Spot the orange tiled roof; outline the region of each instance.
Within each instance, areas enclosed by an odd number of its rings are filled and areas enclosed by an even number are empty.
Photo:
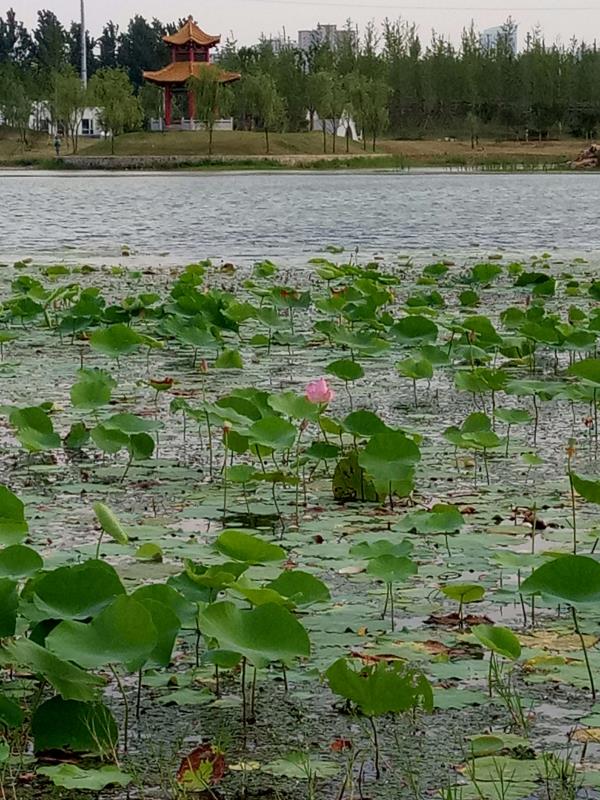
[[[143,73],[144,79],[152,83],[160,84],[179,83],[183,84],[193,75],[197,78],[202,70],[208,68],[217,70],[220,83],[230,83],[240,79],[240,74],[221,70],[217,67],[206,62],[192,62],[186,61],[171,63],[162,69],[157,71],[148,71]]]
[[[206,33],[198,27],[191,15],[186,22],[176,34],[163,36],[163,40],[168,44],[175,45],[184,45],[190,42],[204,46],[211,46],[219,44],[220,40],[220,36],[212,36]]]

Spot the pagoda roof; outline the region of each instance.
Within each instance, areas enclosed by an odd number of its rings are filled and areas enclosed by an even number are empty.
[[[212,36],[206,33],[198,26],[190,15],[188,19],[176,34],[170,35],[165,35],[162,40],[169,45],[184,45],[192,42],[198,45],[211,47],[220,43],[221,36]]]
[[[230,83],[239,80],[242,76],[238,73],[225,71],[207,62],[192,62],[187,61],[170,63],[162,69],[157,71],[148,71],[143,73],[144,80],[160,85],[177,84],[185,84],[190,77],[199,77],[202,70],[209,69],[218,71],[219,83]]]

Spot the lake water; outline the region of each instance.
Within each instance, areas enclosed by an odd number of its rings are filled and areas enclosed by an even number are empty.
[[[410,173],[132,173],[131,174],[0,172],[0,258],[9,259],[29,256],[43,260],[118,259],[123,245],[129,246],[138,258],[180,263],[207,257],[246,261],[264,257],[300,262],[331,244],[360,249],[365,254],[414,251],[449,254],[481,247],[487,251],[501,248],[520,253],[558,248],[585,253],[600,247],[600,177],[596,174],[514,174],[414,172]]]

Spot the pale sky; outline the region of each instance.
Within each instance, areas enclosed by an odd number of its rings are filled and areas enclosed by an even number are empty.
[[[379,22],[387,16],[393,19],[400,17],[415,22],[423,39],[428,41],[432,28],[458,42],[461,29],[473,20],[479,29],[502,24],[510,14],[519,25],[519,46],[523,42],[526,32],[537,25],[541,26],[548,41],[559,40],[566,44],[573,36],[590,42],[600,37],[600,5],[592,0],[452,0],[409,0],[407,5],[396,4],[391,0],[291,0],[222,0],[206,3],[189,0],[171,0],[167,3],[159,0],[86,0],[87,18],[86,26],[93,36],[99,36],[104,21],[111,19],[123,27],[134,13],[169,21],[192,14],[201,27],[210,34],[221,34],[224,40],[231,32],[240,44],[253,44],[261,33],[276,34],[284,28],[288,36],[295,39],[299,29],[312,29],[318,24],[334,23],[342,28],[348,16],[361,27],[371,20]],[[14,0],[14,6],[18,16],[30,27],[34,24],[38,7],[50,8],[65,24],[79,15],[79,0]]]

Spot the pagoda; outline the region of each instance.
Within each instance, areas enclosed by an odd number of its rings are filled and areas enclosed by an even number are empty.
[[[143,76],[147,82],[160,86],[164,91],[164,123],[166,127],[184,127],[183,122],[187,113],[190,123],[190,127],[194,127],[195,110],[193,93],[187,88],[187,82],[191,76],[197,77],[207,68],[218,70],[218,78],[221,83],[233,83],[242,77],[237,73],[224,71],[211,64],[211,49],[220,43],[220,36],[211,36],[200,29],[191,15],[176,34],[163,36],[163,41],[170,47],[171,61],[167,66],[157,71],[144,71]]]

